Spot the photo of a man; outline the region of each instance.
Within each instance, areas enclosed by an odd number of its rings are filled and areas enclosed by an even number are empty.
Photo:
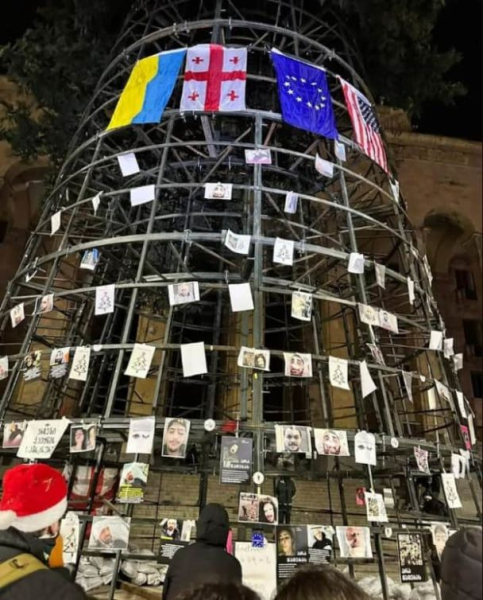
[[[49,294],[51,295],[47,295],[37,298],[36,302],[35,313],[38,314],[44,314],[52,311],[54,307],[54,294]]]
[[[163,438],[162,456],[168,458],[185,458],[190,427],[190,421],[179,418],[171,418],[166,420]]]
[[[169,300],[171,306],[178,306],[199,301],[200,298],[199,293],[199,286],[198,282],[184,282],[168,286]]]
[[[285,367],[285,376],[290,377],[294,377],[305,378],[312,377],[312,355],[308,354],[293,353],[284,353]]]
[[[323,429],[314,429],[315,445],[318,455],[339,456],[350,456],[347,435],[347,431]]]
[[[161,540],[170,541],[177,541],[181,539],[181,534],[177,519],[171,518],[165,518],[161,523]]]
[[[276,451],[279,453],[287,453],[298,454],[296,453],[310,454],[312,450],[310,432],[309,428],[296,425],[283,425],[285,426],[275,425],[276,439]]]
[[[117,516],[112,516],[108,517],[94,517],[88,547],[90,549],[106,550],[121,549],[127,549],[129,540],[130,522],[130,518],[124,518]]]
[[[366,527],[356,527],[350,526],[348,527],[337,527],[337,535],[342,559],[343,558],[372,558],[372,551],[370,541],[370,530]]]

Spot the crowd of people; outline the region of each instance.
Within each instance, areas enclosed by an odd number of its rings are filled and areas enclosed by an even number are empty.
[[[59,534],[60,522],[67,509],[67,485],[61,474],[50,466],[39,464],[20,464],[6,472],[3,481],[3,491],[0,503],[0,595],[5,600],[86,600],[85,592],[70,580],[68,572],[62,568],[62,539]],[[162,595],[162,600],[261,600],[255,592],[242,584],[243,575],[240,562],[226,550],[230,529],[228,514],[222,505],[210,504],[202,510],[198,521],[196,542],[185,547],[175,554],[167,572]],[[476,529],[463,529],[449,539],[442,555],[441,582],[441,600],[482,600],[482,532]],[[273,600],[369,600],[369,596],[351,579],[330,565],[302,567],[279,588]],[[279,542],[287,551],[295,542],[287,528],[287,535]],[[166,522],[166,527],[174,527],[173,523]]]

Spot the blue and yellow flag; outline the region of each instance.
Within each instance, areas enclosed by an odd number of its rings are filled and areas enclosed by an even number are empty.
[[[145,58],[137,62],[122,93],[107,129],[110,130],[131,124],[156,123],[160,121],[167,104],[173,92],[180,69],[186,54],[186,49],[165,52]]]

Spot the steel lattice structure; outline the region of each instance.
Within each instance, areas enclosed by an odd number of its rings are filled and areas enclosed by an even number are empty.
[[[302,0],[261,0],[257,2],[173,0],[165,3],[141,3],[131,14],[87,108],[65,162],[1,307],[3,340],[9,344],[11,371],[1,401],[2,419],[52,417],[65,414],[74,419],[95,418],[115,442],[114,432],[123,432],[131,415],[156,415],[160,429],[166,416],[182,416],[192,420],[195,440],[201,440],[204,419],[238,419],[241,434],[255,437],[255,470],[274,472],[264,459],[274,422],[374,431],[384,460],[377,470],[314,464],[306,470],[312,478],[363,476],[372,489],[378,477],[409,476],[411,452],[416,445],[431,450],[436,471],[448,467],[453,448],[463,447],[457,405],[436,397],[436,406],[429,405],[428,394],[437,379],[454,391],[461,389],[452,364],[428,349],[429,333],[442,325],[423,261],[424,252],[410,225],[403,198],[396,199],[388,175],[363,153],[355,141],[337,74],[372,98],[361,76],[362,67],[333,2]],[[249,48],[246,112],[181,114],[179,108],[181,76],[161,123],[104,131],[135,61],[159,52],[208,42]],[[327,69],[339,130],[348,154],[346,163],[335,158],[332,142],[283,124],[269,51],[273,47]],[[93,349],[87,383],[44,378],[39,396],[33,400],[21,378],[21,361],[31,349],[41,349],[47,366],[52,348],[89,346]],[[156,345],[156,359],[144,388],[123,374],[134,342]],[[199,341],[206,342],[209,375],[190,380],[183,378],[179,345]],[[55,313],[46,316],[32,315],[18,328],[21,338],[11,338],[9,310],[21,301],[31,314],[37,297],[55,294]],[[272,372],[261,375],[237,368],[236,360],[241,345],[271,350]],[[282,357],[285,351],[313,353],[314,378],[302,381],[285,378]],[[398,315],[399,335],[367,325],[360,321],[358,304],[371,305]],[[353,394],[341,396],[329,383],[327,363],[330,355],[348,358]],[[202,301],[179,308],[169,306],[167,285],[185,281],[199,281]],[[232,314],[227,284],[250,282],[256,307],[253,313]],[[314,294],[315,308],[311,322],[291,319],[291,298],[294,290]],[[94,289],[110,283],[116,286],[115,312],[106,316],[94,316]],[[222,244],[227,230],[252,235],[252,253],[246,258],[234,254]],[[293,268],[271,262],[276,237],[294,240],[297,254]],[[129,189],[150,183],[156,186],[156,201],[136,207],[129,205]],[[366,359],[379,390],[364,400],[359,389],[359,361]],[[232,202],[204,200],[205,183],[233,183]],[[142,172],[122,179],[117,156],[134,151]],[[246,165],[245,149],[270,148],[273,165]],[[94,273],[78,269],[83,252],[97,248],[101,259]],[[333,178],[323,178],[314,170],[315,153],[336,164]],[[416,528],[422,524],[414,479],[407,477],[414,511],[409,521]],[[353,275],[346,270],[352,252],[365,254],[365,274]],[[292,216],[282,210],[288,191],[299,193],[299,210]],[[413,372],[414,403],[409,402],[400,371]],[[386,290],[375,284],[374,263],[386,265]],[[386,366],[374,363],[368,344],[381,347]],[[62,228],[51,236],[51,216],[62,209]],[[384,575],[384,552],[378,532],[375,536],[378,561]],[[408,303],[407,277],[416,282],[416,303]],[[91,198],[102,192],[100,208],[94,213]],[[480,516],[474,477],[470,484]],[[400,438],[399,450],[389,446],[393,437]],[[451,510],[452,525],[458,526],[458,516]],[[342,499],[344,523],[349,518]]]

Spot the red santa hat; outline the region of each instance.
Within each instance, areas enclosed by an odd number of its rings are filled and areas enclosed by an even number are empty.
[[[25,464],[19,465],[6,472],[3,481],[3,493],[0,503],[0,531],[12,527],[23,532],[29,533],[38,531],[50,526],[62,518],[67,509],[67,485],[62,475],[50,466],[38,463],[29,465]]]

